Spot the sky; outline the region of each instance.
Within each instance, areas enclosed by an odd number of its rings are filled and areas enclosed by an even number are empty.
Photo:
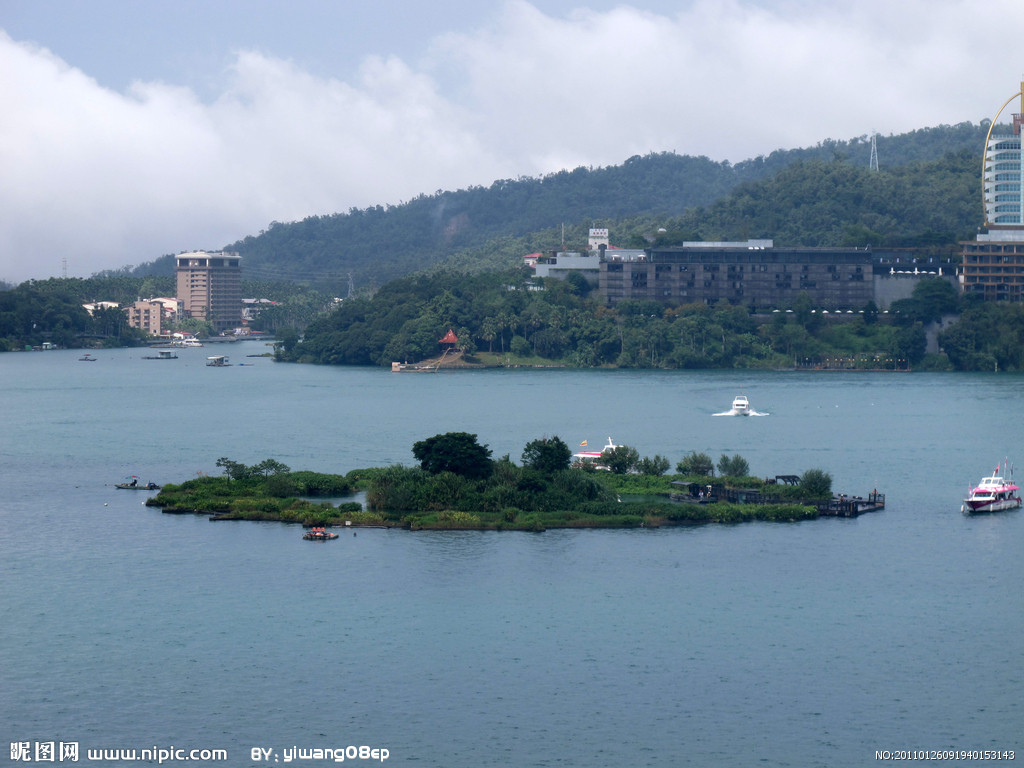
[[[640,0],[629,4],[602,0],[118,0],[0,0],[0,281],[85,276],[191,250],[215,250],[279,223],[377,205],[395,205],[422,195],[571,169],[617,165],[636,154],[671,152],[733,162],[821,142],[990,119],[1022,88],[1024,57],[1016,55],[1024,28],[1024,3],[1016,0]]]

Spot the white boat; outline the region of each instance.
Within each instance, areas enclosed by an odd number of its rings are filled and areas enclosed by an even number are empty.
[[[215,356],[211,356],[207,358],[207,366],[216,367],[225,367],[231,365],[227,356],[219,355]]]
[[[745,395],[737,395],[733,401],[731,411],[737,415],[749,415],[751,411],[748,399]]]
[[[599,469],[608,469],[600,461],[603,455],[613,449],[620,447],[614,444],[609,435],[607,444],[599,451],[580,451],[574,454],[572,458],[574,464],[581,464],[585,463],[590,464]],[[583,441],[580,445],[581,448],[587,446],[587,441]]]
[[[1018,486],[1012,483],[1012,469],[1010,481],[1006,481],[1000,474],[1000,466],[997,466],[993,476],[984,477],[976,487],[972,488],[962,507],[962,511],[966,513],[982,513],[1000,511],[1022,507],[1022,501]]]
[[[203,347],[204,345],[195,338],[183,338],[171,342],[171,346],[175,347],[184,348]]]

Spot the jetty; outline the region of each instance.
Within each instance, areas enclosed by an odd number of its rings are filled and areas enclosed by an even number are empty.
[[[849,496],[845,494],[836,495],[827,502],[816,504],[819,514],[823,516],[846,517],[856,517],[863,513],[882,510],[885,506],[885,495],[873,490],[867,497],[855,496]]]
[[[756,489],[728,488],[719,483],[702,483],[677,481],[671,483],[680,490],[669,495],[672,502],[706,504],[720,502],[739,504],[796,504],[804,506],[814,506],[820,516],[833,517],[856,517],[864,513],[885,509],[885,495],[874,490],[865,496],[834,494],[829,500],[791,498],[772,493],[770,489],[777,484],[798,485],[798,476],[778,475],[772,483]]]

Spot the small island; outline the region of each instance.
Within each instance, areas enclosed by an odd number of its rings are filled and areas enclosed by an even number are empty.
[[[884,508],[884,496],[874,491],[866,497],[831,494],[831,476],[819,469],[764,479],[752,476],[743,457],[722,455],[716,467],[706,454],[692,452],[676,465],[676,475],[666,475],[670,463],[662,456],[640,458],[635,448],[615,445],[600,454],[599,461],[578,460],[559,437],[546,437],[526,443],[519,465],[506,456],[495,460],[474,434],[453,431],[414,443],[413,454],[420,464],[354,470],[343,475],[294,470],[271,458],[251,467],[227,458],[217,460],[223,476],[203,476],[178,484],[167,484],[145,503],[169,513],[204,514],[214,521],[251,520],[297,523],[307,527],[398,527],[414,530],[504,530],[541,531],[551,528],[628,528],[754,521],[801,521],[825,515],[849,516]],[[342,498],[364,491],[366,505],[353,501],[335,504],[324,500]]]

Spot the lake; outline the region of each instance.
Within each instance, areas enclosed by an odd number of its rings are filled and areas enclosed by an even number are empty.
[[[452,768],[487,766],[832,766],[876,763],[875,750],[1015,750],[1021,746],[1024,661],[1024,510],[970,518],[959,511],[967,488],[1005,459],[1024,459],[1019,426],[1024,420],[1024,378],[1002,374],[501,370],[393,374],[387,370],[273,364],[257,341],[180,351],[177,361],[144,360],[145,350],[99,350],[89,364],[73,351],[0,354],[3,425],[0,435],[0,727],[15,744],[77,743],[84,763],[87,749],[225,749],[230,765],[253,765],[253,748],[285,762],[293,749],[363,747],[388,749],[387,764]],[[113,489],[129,475],[163,484],[217,472],[218,457],[252,464],[271,457],[294,468],[334,472],[413,461],[413,442],[446,431],[465,431],[517,463],[527,441],[556,434],[572,447],[616,442],[677,461],[690,451],[744,456],[756,476],[827,470],[838,493],[885,492],[888,508],[859,518],[623,531],[429,532],[365,529],[326,544],[305,542],[298,527],[167,515],[142,505],[147,493]],[[718,417],[741,391],[764,417]],[[205,357],[224,352],[235,366],[209,369]]]

